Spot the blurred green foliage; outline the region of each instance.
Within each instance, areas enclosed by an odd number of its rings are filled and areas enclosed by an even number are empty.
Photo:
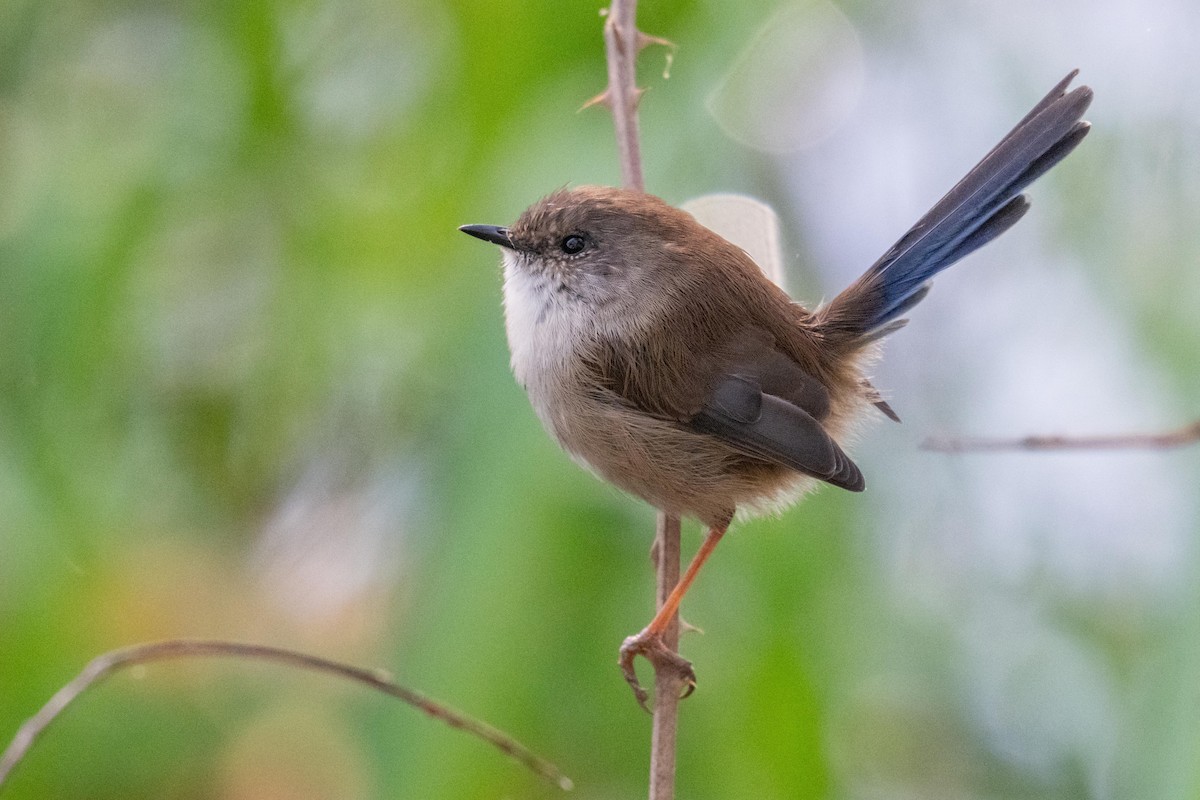
[[[600,109],[574,113],[605,81],[597,4],[536,0],[509,3],[352,0],[173,2],[6,1],[0,9],[0,733],[3,740],[97,652],[142,640],[204,635],[287,645],[392,671],[399,680],[503,729],[564,768],[584,799],[642,794],[650,729],[615,670],[616,645],[649,618],[652,589],[647,557],[654,513],[577,470],[541,430],[508,371],[494,254],[454,230],[462,222],[507,223],[531,200],[560,185],[619,180],[610,122]],[[782,518],[739,526],[689,597],[685,616],[711,633],[684,640],[702,683],[682,709],[681,797],[1190,797],[1200,792],[1196,761],[1194,592],[1146,618],[1116,600],[1055,604],[1053,613],[1114,685],[1113,735],[1072,762],[1043,765],[996,742],[953,633],[900,604],[888,589],[889,527],[854,498],[824,490]],[[208,661],[149,667],[90,694],[54,728],[6,788],[10,798],[552,797],[558,793],[482,745],[373,694],[259,665]],[[640,26],[680,45],[669,81],[660,49],[643,54],[643,135],[648,187],[673,201],[715,190],[745,190],[776,201],[787,221],[794,216],[775,161],[726,139],[705,108],[706,95],[779,4],[642,0]],[[1135,309],[1175,387],[1194,389],[1198,337],[1148,293]],[[904,49],[916,23],[861,2],[844,6],[870,48]],[[805,297],[834,289],[806,272]]]

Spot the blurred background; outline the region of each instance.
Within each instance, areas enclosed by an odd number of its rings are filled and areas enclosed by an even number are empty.
[[[602,110],[576,111],[605,84],[599,3],[383,0],[163,2],[7,1],[0,5],[0,742],[99,651],[149,639],[200,635],[276,644],[391,670],[399,680],[501,728],[560,765],[586,800],[644,795],[650,726],[615,670],[616,646],[650,618],[652,511],[581,472],[543,433],[507,366],[496,252],[454,230],[462,223],[504,223],[557,186],[620,181],[610,120]],[[648,189],[675,203],[712,191],[745,191],[779,210],[792,294],[813,304],[858,276],[1072,67],[1096,90],[1092,134],[1064,164],[1032,188],[1033,210],[1014,231],[946,274],[889,346],[875,378],[905,422],[868,428],[855,452],[869,483],[864,496],[824,489],[780,518],[742,523],[724,542],[685,604],[685,617],[707,633],[684,638],[701,684],[681,710],[679,796],[695,798],[1200,798],[1200,451],[945,456],[917,449],[928,434],[1083,434],[1176,428],[1200,415],[1200,97],[1199,6],[1190,0],[902,2],[642,0],[638,22],[679,45],[668,79],[661,47],[642,54],[642,132]],[[372,693],[270,666],[207,660],[151,666],[117,678],[67,712],[5,788],[15,798],[552,798],[560,793],[487,747]]]

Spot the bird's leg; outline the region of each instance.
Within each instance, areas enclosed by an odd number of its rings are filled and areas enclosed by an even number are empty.
[[[666,647],[663,641],[663,633],[678,610],[681,602],[701,568],[727,530],[728,523],[711,528],[685,573],[651,621],[641,632],[625,639],[620,649],[619,665],[639,704],[648,711],[646,704],[648,694],[639,683],[634,667],[634,660],[639,654],[649,660],[656,670],[667,668],[676,671],[685,686],[683,697],[689,696],[696,686],[696,677],[691,663]]]
[[[660,537],[656,536],[653,541],[649,553],[649,557],[652,565],[658,574],[661,555],[662,541]],[[703,630],[699,627],[692,624],[680,615],[679,622],[681,633],[697,632],[703,634]],[[665,625],[663,630],[665,633]]]

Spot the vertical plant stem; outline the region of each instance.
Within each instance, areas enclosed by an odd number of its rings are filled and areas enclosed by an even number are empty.
[[[636,59],[643,45],[649,41],[636,27],[636,0],[612,0],[604,29],[609,86],[598,99],[609,107],[613,117],[623,184],[626,188],[644,191],[644,183],[638,133],[637,108],[641,93],[636,84]],[[674,800],[678,706],[681,688],[679,676],[669,669],[656,669],[649,793],[650,800]],[[680,579],[680,522],[678,518],[660,512],[657,521],[656,544],[656,579],[657,607],[661,607]],[[677,614],[672,620],[664,637],[664,644],[673,651],[678,650],[679,622]]]
[[[644,190],[644,179],[641,162],[637,115],[637,106],[641,91],[636,85],[636,60],[641,47],[641,36],[636,26],[636,0],[612,0],[604,30],[607,58],[608,86],[603,96],[612,113],[619,152],[623,186],[630,189]]]
[[[656,670],[651,755],[649,800],[673,800],[676,763],[676,743],[678,707],[682,686],[678,673],[672,669]],[[655,547],[657,554],[657,607],[661,608],[680,578],[681,553],[681,523],[679,518],[660,512],[658,516]],[[680,625],[677,613],[664,632],[663,642],[672,651],[678,651]]]

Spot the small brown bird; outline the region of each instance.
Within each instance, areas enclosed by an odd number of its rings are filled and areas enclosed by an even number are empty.
[[[689,663],[663,646],[662,634],[697,573],[726,530],[736,510],[760,511],[784,507],[821,481],[855,492],[864,489],[863,475],[841,446],[864,412],[874,407],[897,419],[864,375],[881,339],[906,323],[901,317],[927,294],[931,277],[1009,229],[1030,207],[1021,190],[1073,151],[1090,129],[1081,118],[1093,96],[1088,86],[1066,91],[1078,71],[1067,76],[970,172],[857,281],[823,307],[806,311],[766,278],[745,252],[658,198],[638,192],[596,186],[559,191],[534,204],[511,226],[467,225],[459,230],[502,247],[506,320],[513,370],[546,428],[571,455],[606,480],[670,514],[698,518],[709,532],[678,586],[648,626],[622,644],[620,666],[642,704],[646,697],[632,668],[636,655],[677,668],[691,691],[695,678]]]

